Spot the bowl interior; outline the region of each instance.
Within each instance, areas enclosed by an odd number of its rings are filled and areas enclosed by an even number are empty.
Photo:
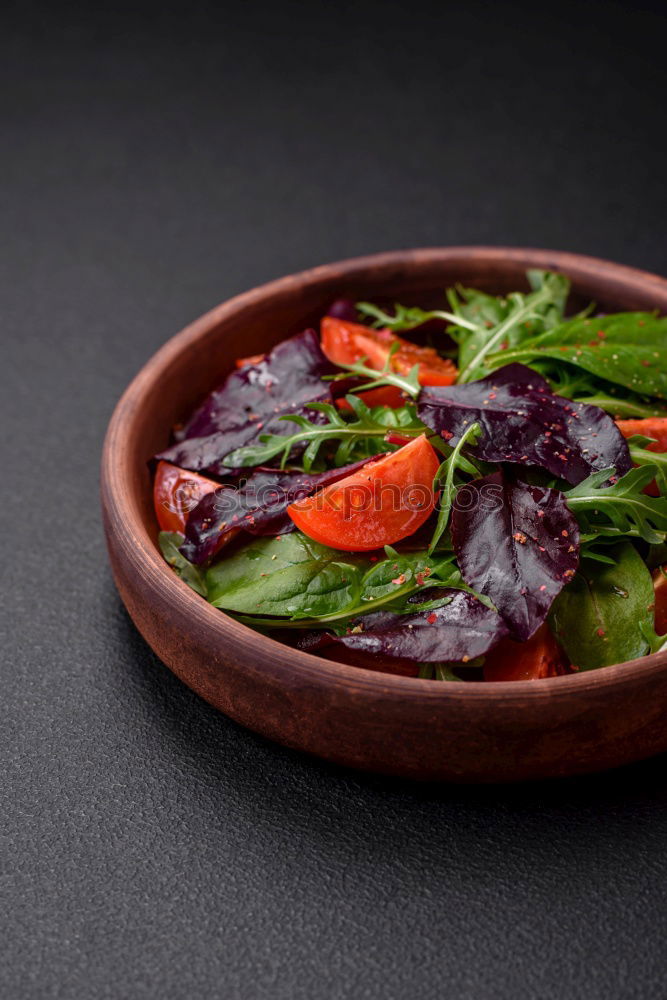
[[[565,272],[572,280],[571,309],[575,310],[594,299],[600,311],[624,309],[667,309],[667,281],[621,266],[575,255],[542,251],[495,248],[454,248],[391,253],[329,265],[276,281],[230,300],[207,314],[167,343],[148,363],[128,389],[113,418],[107,441],[107,456],[113,453],[115,473],[122,481],[123,502],[137,528],[154,546],[159,532],[152,505],[149,459],[168,444],[173,425],[185,419],[204,396],[224,379],[238,357],[262,352],[286,337],[309,326],[317,327],[330,301],[340,297],[431,306],[443,305],[445,287],[458,283],[498,293],[527,288],[525,269],[536,266]]]

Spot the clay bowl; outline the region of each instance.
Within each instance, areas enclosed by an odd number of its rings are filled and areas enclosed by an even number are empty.
[[[261,352],[285,337],[317,322],[328,302],[340,296],[428,303],[458,280],[496,293],[524,287],[526,267],[560,269],[572,279],[575,296],[596,301],[602,309],[667,309],[667,279],[600,260],[566,253],[525,249],[457,247],[392,252],[323,266],[264,285],[220,305],[171,339],[141,370],[122,397],[111,419],[103,452],[101,485],[104,522],[114,579],[131,618],[154,651],[181,680],[222,712],[266,737],[344,765],[419,779],[490,782],[532,779],[594,771],[640,759],[667,749],[667,651],[597,671],[539,681],[489,684],[430,681],[390,675],[324,660],[264,637],[209,606],[176,577],[158,554],[147,459],[168,444],[170,429],[229,371],[236,357]]]

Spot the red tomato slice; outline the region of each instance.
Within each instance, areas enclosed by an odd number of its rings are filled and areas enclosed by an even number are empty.
[[[519,643],[510,639],[503,639],[485,658],[484,669],[484,680],[492,682],[530,680],[556,676],[568,672],[568,665],[564,655],[545,622],[528,641]]]
[[[667,418],[653,417],[642,419],[625,419],[616,421],[617,425],[626,439],[636,435],[640,435],[657,439],[646,447],[647,450],[659,453],[667,453]],[[647,494],[653,496],[659,496],[659,491],[656,483],[652,482],[643,490]]]
[[[327,316],[321,320],[321,345],[324,352],[332,362],[340,364],[351,364],[365,357],[367,366],[379,370],[383,369],[393,345],[397,343],[401,346],[391,359],[391,370],[406,375],[415,364],[419,365],[419,383],[424,386],[449,385],[455,381],[458,373],[456,366],[450,360],[442,359],[434,349],[416,345],[386,330],[375,330],[362,325]]]
[[[395,386],[387,386],[365,391],[357,394],[367,406],[371,407],[378,406],[384,406],[392,408],[399,408],[405,404],[406,398],[400,389]],[[336,406],[341,410],[352,410],[351,406],[343,396],[336,400]]]
[[[647,450],[663,453],[667,451],[667,417],[654,417],[642,419],[624,419],[616,421],[617,425],[626,439],[636,435],[640,435],[657,439],[654,443],[647,445]]]
[[[205,495],[220,488],[220,484],[210,479],[193,472],[185,470],[161,460],[157,466],[154,483],[153,494],[155,512],[161,530],[184,533],[188,514]]]
[[[355,473],[289,506],[288,514],[300,530],[318,542],[344,551],[369,551],[398,541],[412,534],[422,525],[434,509],[435,499],[432,482],[440,463],[437,454],[425,437],[421,435],[394,453],[370,462]]]
[[[655,597],[655,630],[658,635],[665,635],[667,632],[667,576],[665,576],[667,569],[667,565],[657,570],[653,574],[653,578]]]
[[[251,364],[257,364],[263,360],[267,356],[264,354],[258,354],[254,355],[240,358],[235,361],[235,365],[237,369],[239,369]]]

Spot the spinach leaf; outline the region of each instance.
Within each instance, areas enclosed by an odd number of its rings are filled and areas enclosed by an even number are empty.
[[[627,541],[607,550],[615,565],[584,559],[576,576],[554,602],[549,620],[553,631],[574,665],[583,671],[635,659],[648,653],[660,643],[654,629],[654,595],[651,574],[633,545]]]
[[[615,313],[601,318],[574,318],[534,338],[524,341],[515,348],[490,355],[487,360],[490,366],[496,368],[512,362],[531,363],[547,357],[568,362],[609,382],[620,385],[633,392],[663,399],[667,394],[667,318],[644,312]]]
[[[462,488],[453,509],[451,527],[452,541],[463,578],[473,588],[490,599],[508,624],[514,636],[521,641],[529,639],[546,618],[553,600],[575,574],[579,557],[579,534],[577,524],[560,491],[514,481],[502,470],[471,482]],[[457,500],[465,492],[465,502]]]
[[[598,377],[567,362],[550,358],[545,358],[530,363],[531,368],[547,378],[554,392],[569,399],[602,408],[616,419],[637,417],[642,418],[665,415],[667,403],[661,403],[655,398],[633,392],[622,386]]]
[[[335,613],[355,603],[359,595],[364,560],[323,546],[299,532],[272,538],[262,538],[242,547],[210,568],[205,575],[209,601],[216,607],[245,614],[316,617]]]
[[[319,627],[325,623],[334,623],[344,631],[349,619],[388,606],[397,614],[417,609],[406,604],[410,597],[422,602],[421,590],[434,583],[469,591],[450,552],[430,559],[425,551],[399,553],[387,546],[384,559],[367,553],[357,555],[334,550],[315,542],[298,532],[276,538],[256,539],[214,565],[205,573],[209,600],[216,607],[238,613],[249,625],[271,628]],[[420,610],[426,610],[426,605],[420,604]]]
[[[184,543],[184,536],[179,533],[161,531],[158,537],[159,545],[163,556],[167,563],[172,566],[179,577],[197,593],[207,598],[207,589],[204,576],[197,567],[193,565],[180,553],[179,548]]]
[[[646,465],[632,469],[620,479],[611,482],[613,469],[609,468],[595,473],[575,487],[565,493],[568,506],[577,518],[583,538],[588,541],[599,536],[639,537],[651,544],[661,544],[667,537],[667,497],[651,497],[644,493],[644,488],[659,474],[656,465]]]

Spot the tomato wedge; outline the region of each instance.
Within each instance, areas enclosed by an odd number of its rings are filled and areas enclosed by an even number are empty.
[[[394,386],[384,386],[379,388],[364,391],[356,394],[368,407],[382,406],[393,408],[398,408],[405,405],[406,397],[398,387]],[[351,410],[352,408],[345,398],[343,397],[336,400],[336,406],[341,410]]]
[[[266,356],[265,354],[258,354],[240,358],[235,361],[235,366],[238,370],[250,364],[255,365],[263,361]]]
[[[155,512],[161,530],[184,533],[188,514],[205,495],[220,488],[220,484],[208,478],[161,460],[157,466],[154,482],[153,497]]]
[[[556,676],[568,672],[568,663],[548,626],[545,622],[528,641],[519,643],[509,639],[504,639],[487,655],[484,665],[484,680],[491,682],[530,680]]]
[[[629,419],[617,420],[616,423],[624,437],[628,439],[634,435],[640,435],[657,439],[646,446],[646,450],[661,453],[667,452],[667,418],[653,417],[642,419]],[[647,494],[653,496],[659,496],[659,491],[656,483],[652,482],[643,490]]]
[[[653,417],[642,419],[620,419],[616,421],[617,425],[626,439],[636,435],[640,435],[657,439],[645,447],[649,450],[661,453],[667,452],[667,417]]]
[[[351,364],[365,357],[367,366],[380,371],[385,365],[394,344],[400,344],[399,348],[391,359],[391,370],[406,375],[415,364],[419,365],[419,384],[426,386],[451,385],[456,379],[458,372],[452,361],[441,358],[433,348],[421,347],[406,340],[387,330],[375,330],[363,325],[327,316],[321,320],[321,345],[324,352],[331,361],[338,364]]]
[[[426,521],[436,505],[432,483],[440,463],[437,454],[423,434],[394,453],[370,462],[351,475],[309,497],[296,501],[287,508],[289,516],[301,531],[318,542],[344,551],[369,551],[398,541],[410,535]]]

